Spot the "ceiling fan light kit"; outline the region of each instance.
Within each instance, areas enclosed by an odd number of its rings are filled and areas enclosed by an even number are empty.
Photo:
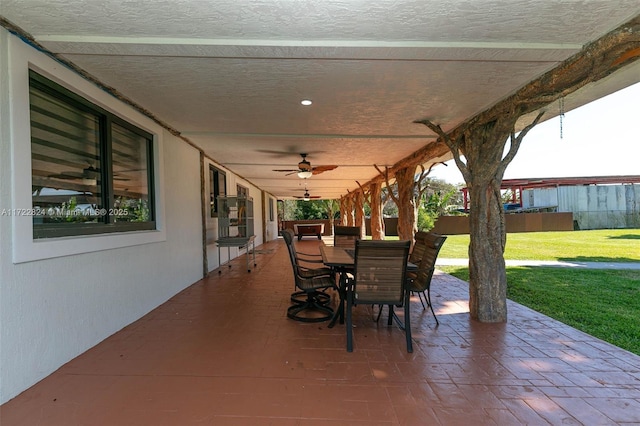
[[[338,167],[337,165],[324,165],[312,167],[310,162],[306,160],[307,153],[301,153],[302,160],[298,164],[298,169],[277,169],[272,171],[281,172],[287,172],[287,175],[297,174],[298,177],[302,179],[308,179],[314,175],[327,171],[332,170]]]

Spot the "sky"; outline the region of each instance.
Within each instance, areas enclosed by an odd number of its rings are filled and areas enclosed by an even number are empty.
[[[562,139],[560,135],[560,118],[555,117],[537,125],[524,138],[517,154],[506,170],[504,179],[527,178],[570,177],[624,175],[640,175],[640,82],[576,109],[565,113],[562,122]],[[440,165],[434,168],[429,176],[455,184],[465,182],[452,159],[447,167]]]

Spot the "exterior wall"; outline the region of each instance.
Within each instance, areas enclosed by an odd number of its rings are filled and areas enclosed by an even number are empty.
[[[573,224],[573,215],[570,213],[519,213],[517,214],[505,214],[506,233],[529,232],[560,231],[571,231],[574,229]],[[469,234],[469,220],[468,216],[442,216],[437,219],[434,227],[431,231],[444,235]]]
[[[555,188],[533,189],[523,191],[522,200],[523,208],[558,206],[558,212],[573,212],[577,229],[635,228],[640,226],[640,185],[627,184],[625,185],[597,185],[563,186]]]
[[[558,192],[557,188],[544,188],[540,189],[534,189],[524,190],[522,194],[522,208],[547,207],[558,206]]]
[[[558,187],[558,211],[573,212],[578,229],[636,228],[640,226],[640,185],[629,184],[625,185],[599,185]]]
[[[54,371],[68,361],[144,315],[202,277],[202,248],[199,152],[143,116],[0,28],[0,209],[30,208],[30,151],[27,68],[29,64],[103,106],[154,133],[156,146],[156,191],[160,230],[114,235],[59,239],[34,243],[31,235],[25,235],[23,224],[28,223],[6,215],[0,217],[0,404],[5,402]],[[17,246],[32,246],[38,253],[20,253]],[[24,204],[26,184],[28,205]]]
[[[385,217],[383,219],[385,230],[384,228],[385,236],[398,236],[397,226],[398,226],[398,217]],[[365,221],[366,231],[366,235],[371,235],[371,225],[370,218],[366,218]]]

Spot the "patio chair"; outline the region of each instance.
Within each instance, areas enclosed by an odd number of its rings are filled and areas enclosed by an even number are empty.
[[[414,243],[411,252],[409,256],[409,262],[414,264],[419,265],[422,258],[426,249],[426,238],[429,232],[421,231],[417,231],[414,236]]]
[[[281,233],[286,242],[291,240],[291,248],[298,264],[303,267],[300,272],[300,273],[306,277],[320,276],[329,274],[334,272],[331,268],[325,267],[320,254],[313,254],[301,252],[296,249],[295,242],[295,233],[293,230],[286,228]],[[296,291],[290,295],[292,303],[305,303],[307,297],[305,291]],[[330,295],[325,293],[317,294],[317,299],[323,303],[328,303],[330,300]],[[318,267],[312,267],[313,264],[323,265]],[[296,288],[294,281],[294,289]]]
[[[347,309],[346,313],[347,343],[347,351],[351,353],[353,349],[352,308],[354,304],[385,305],[389,306],[389,325],[394,318],[406,335],[407,352],[413,352],[411,337],[409,302],[409,293],[406,289],[406,270],[410,245],[410,241],[373,241],[357,240],[355,248],[355,257],[354,278],[347,284]],[[394,306],[404,306],[404,324],[402,324],[394,311]]]
[[[355,241],[360,240],[361,238],[361,228],[353,226],[334,226],[334,246],[352,250],[355,249]]]
[[[418,269],[407,272],[407,282],[408,288],[411,293],[417,293],[423,308],[429,307],[438,325],[439,323],[432,305],[430,294],[430,287],[433,274],[435,269],[435,265],[438,254],[447,237],[436,233],[418,232],[416,235],[416,240],[414,248],[418,247],[422,254],[420,258],[414,258],[409,261],[418,265]]]
[[[287,316],[294,320],[305,322],[319,322],[329,320],[333,315],[334,311],[328,305],[331,296],[323,292],[330,288],[337,289],[335,277],[336,275],[333,269],[325,267],[315,268],[311,268],[301,263],[318,263],[317,260],[301,258],[295,250],[294,241],[295,236],[292,230],[287,229],[281,232],[287,246],[294,276],[295,288],[300,290],[291,294],[291,300],[293,304],[287,309]],[[298,299],[301,296],[305,296],[305,300]],[[322,264],[322,259],[318,261]]]

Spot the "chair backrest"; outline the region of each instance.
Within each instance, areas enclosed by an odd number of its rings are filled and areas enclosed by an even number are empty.
[[[289,253],[290,259],[292,266],[294,275],[297,279],[298,274],[297,267],[297,256],[294,245],[293,241],[295,237],[294,231],[288,228],[281,231],[281,233],[286,244]]]
[[[334,246],[338,247],[354,249],[356,241],[361,239],[361,228],[353,226],[334,226]]]
[[[420,237],[421,243],[424,247],[422,257],[419,262],[415,262],[418,266],[418,270],[411,275],[414,275],[412,289],[422,291],[428,289],[433,275],[438,254],[447,237],[436,233],[425,233]],[[418,240],[416,238],[416,245]]]
[[[290,229],[286,229],[281,232],[287,246],[293,271],[295,286],[305,291],[316,288],[322,288],[335,287],[335,275],[330,268],[320,268],[309,272],[309,269],[299,264],[299,258],[296,252],[294,243],[295,237],[295,233]]]
[[[417,231],[414,237],[414,243],[413,248],[409,257],[409,262],[413,263],[418,265],[423,257],[425,251],[427,247],[427,240],[429,233],[424,231]]]
[[[355,302],[369,304],[386,304],[401,305],[404,301],[406,270],[410,241],[385,241],[357,240],[355,251]]]

